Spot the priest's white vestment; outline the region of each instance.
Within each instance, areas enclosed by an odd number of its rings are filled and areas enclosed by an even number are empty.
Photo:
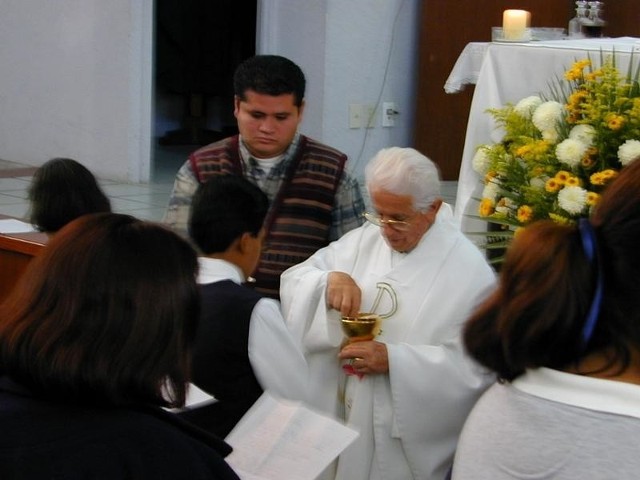
[[[342,480],[419,480],[443,479],[450,467],[458,437],[464,421],[477,398],[494,379],[465,355],[460,336],[462,325],[472,310],[493,288],[496,276],[482,254],[460,231],[453,221],[450,207],[443,203],[435,221],[413,250],[406,254],[394,251],[386,244],[379,227],[367,223],[317,252],[306,261],[285,271],[281,283],[281,299],[284,316],[290,329],[303,345],[310,369],[310,399],[314,407],[343,419],[361,435],[338,459],[336,478]],[[378,293],[377,284],[384,281],[397,294],[397,311],[382,322],[382,333],[375,339],[387,345],[389,374],[365,375],[362,379],[344,375],[337,355],[345,339],[341,329],[339,312],[328,308],[325,296],[327,275],[331,270],[349,273],[362,290],[361,312],[370,309]],[[384,294],[377,310],[382,314],[390,309],[391,296]]]

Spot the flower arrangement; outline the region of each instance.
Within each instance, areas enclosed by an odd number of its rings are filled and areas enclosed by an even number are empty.
[[[579,60],[552,86],[550,98],[544,99],[539,96],[531,96],[523,99],[516,104],[508,104],[503,108],[489,110],[497,125],[505,131],[501,142],[479,146],[473,159],[473,169],[484,177],[484,187],[479,207],[479,218],[502,226],[491,234],[488,248],[504,248],[518,228],[540,219],[551,219],[560,223],[570,224],[589,214],[597,203],[603,190],[624,166],[640,157],[640,88],[638,82],[640,67],[634,74],[631,64],[625,77],[616,69],[615,56],[605,58],[601,57],[600,67],[596,69],[590,59]]]

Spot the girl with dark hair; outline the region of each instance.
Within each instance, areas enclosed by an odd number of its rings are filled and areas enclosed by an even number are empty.
[[[626,166],[607,189],[590,220],[583,219],[574,227],[544,221],[531,225],[516,236],[501,272],[499,287],[467,323],[464,335],[466,348],[475,359],[497,374],[499,381],[481,397],[467,420],[458,446],[453,473],[454,479],[621,479],[637,478],[640,466],[637,443],[640,434],[640,261],[640,160]]]
[[[189,374],[189,357],[199,311],[199,297],[195,280],[197,269],[196,254],[188,243],[167,229],[123,215],[106,213],[83,216],[64,227],[31,264],[0,310],[0,479],[78,478],[115,479],[238,479],[223,458],[231,449],[224,441],[195,429],[161,408],[183,406]]]
[[[75,160],[67,158],[55,158],[48,161],[39,168],[34,175],[28,193],[30,204],[29,220],[38,230],[51,234],[57,231],[69,222],[82,215],[91,213],[110,212],[111,208],[110,201],[101,189],[91,171]]]

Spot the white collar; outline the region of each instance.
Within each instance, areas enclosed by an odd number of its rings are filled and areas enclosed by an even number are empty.
[[[628,383],[573,374],[542,367],[537,369],[528,370],[522,375],[512,382],[513,386],[519,390],[532,395],[561,403],[598,411],[640,418],[640,386]]]
[[[231,280],[239,284],[245,281],[244,275],[239,267],[232,263],[222,259],[217,259],[205,257],[198,257],[199,269],[197,283],[202,284],[207,284],[225,280]]]

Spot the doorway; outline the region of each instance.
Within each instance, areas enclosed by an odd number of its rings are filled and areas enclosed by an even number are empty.
[[[156,0],[154,12],[154,106],[152,160],[151,178],[156,182],[172,182],[175,174],[190,153],[200,147],[237,133],[236,123],[233,114],[233,73],[240,62],[255,54],[257,10],[257,0]]]

